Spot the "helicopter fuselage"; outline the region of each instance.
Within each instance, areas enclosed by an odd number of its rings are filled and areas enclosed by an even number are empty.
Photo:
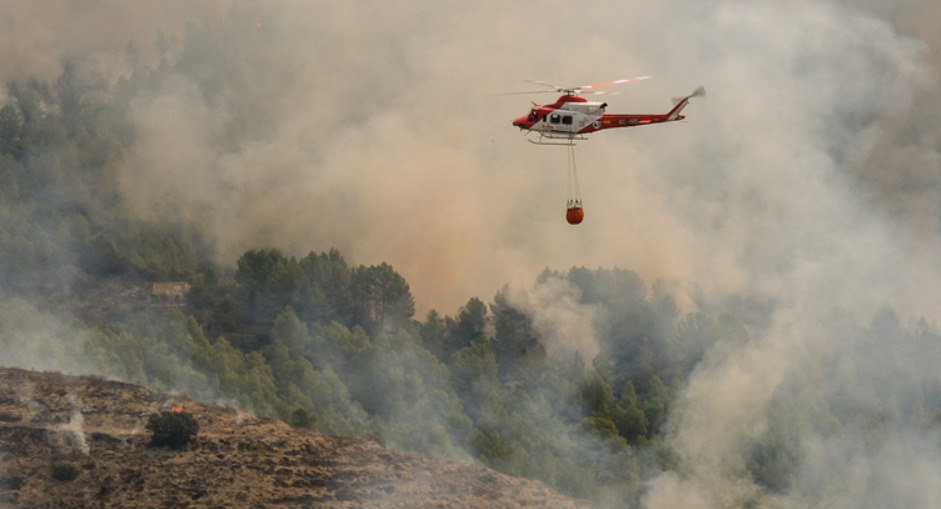
[[[606,129],[682,120],[686,117],[679,114],[688,102],[689,97],[684,97],[668,112],[664,114],[605,114],[607,103],[589,101],[577,95],[563,95],[554,103],[547,105],[534,105],[529,114],[515,119],[512,124],[523,130],[538,132],[542,135],[550,137],[572,137]]]

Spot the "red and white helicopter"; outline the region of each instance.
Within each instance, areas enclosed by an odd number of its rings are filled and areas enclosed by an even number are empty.
[[[514,93],[510,95],[540,93],[558,93],[562,94],[553,104],[539,105],[534,102],[529,114],[515,119],[512,125],[530,133],[535,132],[539,134],[538,140],[528,139],[532,143],[544,145],[565,145],[569,147],[569,196],[567,204],[566,217],[569,224],[576,225],[583,221],[584,215],[575,165],[574,147],[576,140],[585,140],[587,134],[606,129],[644,125],[683,120],[684,116],[680,114],[692,98],[704,96],[706,91],[701,86],[687,96],[673,99],[674,107],[664,114],[606,114],[607,103],[588,101],[579,94],[611,95],[616,93],[594,90],[602,87],[647,79],[651,76],[644,76],[569,88],[560,87],[543,81],[525,80],[527,82],[546,87],[546,90]]]
[[[612,95],[618,93],[594,90],[601,87],[647,79],[651,76],[638,77],[569,88],[560,87],[546,82],[534,80],[524,81],[546,87],[546,90],[519,92],[514,94],[557,93],[562,94],[553,104],[539,105],[534,102],[529,114],[515,119],[512,124],[526,131],[539,133],[539,139],[530,141],[537,144],[571,145],[576,140],[584,140],[587,134],[606,129],[644,125],[682,120],[686,117],[680,114],[691,98],[705,95],[704,87],[699,87],[687,96],[673,99],[674,107],[664,114],[606,114],[607,102],[586,101],[580,94]],[[563,140],[559,143],[545,140]]]

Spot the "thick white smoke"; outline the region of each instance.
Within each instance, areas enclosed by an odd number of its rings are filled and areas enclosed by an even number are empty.
[[[509,292],[508,300],[511,305],[531,318],[535,333],[545,347],[548,355],[557,358],[565,358],[574,353],[578,353],[582,359],[594,359],[600,351],[595,325],[598,315],[592,305],[579,303],[581,296],[579,290],[567,281],[557,277],[550,277],[527,292],[519,291]]]

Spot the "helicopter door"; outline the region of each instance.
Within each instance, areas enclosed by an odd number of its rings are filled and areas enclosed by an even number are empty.
[[[554,113],[549,116],[550,130],[556,131],[569,132],[573,132],[573,115],[569,113],[562,114],[560,113]]]

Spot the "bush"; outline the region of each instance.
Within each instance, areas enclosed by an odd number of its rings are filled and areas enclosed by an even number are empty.
[[[52,475],[55,480],[66,482],[74,480],[79,475],[79,469],[74,464],[67,462],[62,461],[52,464]]]
[[[316,428],[317,422],[317,417],[304,409],[304,408],[299,407],[289,416],[288,424],[297,427],[311,429]]]
[[[166,446],[176,449],[181,449],[195,440],[199,429],[198,421],[192,415],[183,411],[163,412],[151,414],[145,428],[152,433],[151,446]]]

